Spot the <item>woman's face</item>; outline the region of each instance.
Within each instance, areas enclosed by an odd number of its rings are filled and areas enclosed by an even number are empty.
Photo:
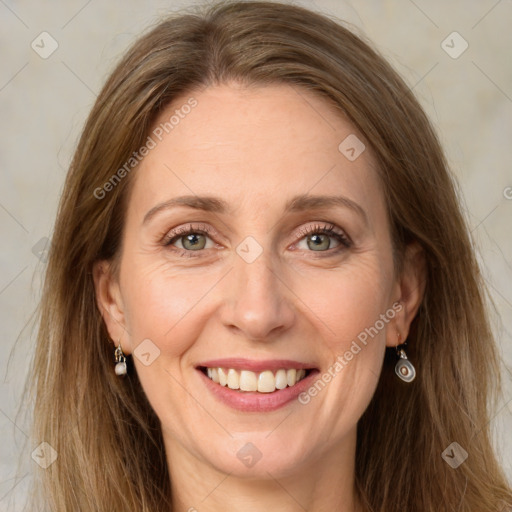
[[[108,297],[100,291],[105,274],[96,273],[98,293],[112,339],[120,338],[125,353],[131,353],[142,387],[160,420],[167,451],[183,454],[226,473],[242,475],[284,475],[322,460],[354,440],[357,422],[372,398],[380,373],[385,347],[397,345],[397,330],[406,337],[409,314],[402,281],[394,274],[391,239],[384,199],[369,149],[361,146],[362,136],[325,101],[304,90],[284,85],[250,88],[232,84],[207,88],[179,99],[162,113],[151,136],[154,142],[137,169],[127,213],[118,281],[108,280]],[[226,373],[228,385],[222,385]]]

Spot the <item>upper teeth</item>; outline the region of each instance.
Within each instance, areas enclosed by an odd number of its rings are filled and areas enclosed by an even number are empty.
[[[210,379],[222,386],[226,386],[233,390],[267,392],[272,392],[278,389],[283,389],[288,386],[292,386],[305,377],[306,370],[302,369],[298,370],[294,369],[279,369],[275,374],[269,370],[258,373],[246,370],[239,371],[234,369],[214,368],[207,368],[207,374]]]

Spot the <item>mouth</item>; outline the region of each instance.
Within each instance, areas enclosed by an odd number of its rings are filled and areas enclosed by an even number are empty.
[[[197,368],[213,382],[227,388],[241,392],[273,393],[288,387],[292,387],[311,374],[314,369],[292,368],[287,369],[281,368],[275,371],[268,369],[260,372],[256,372],[249,370],[241,370],[233,368],[211,367],[201,366]]]
[[[204,362],[195,367],[205,386],[214,398],[234,409],[245,412],[270,412],[291,403],[314,382],[315,375],[319,374],[319,369],[309,364],[286,360],[255,361],[244,359],[231,358],[219,360]]]

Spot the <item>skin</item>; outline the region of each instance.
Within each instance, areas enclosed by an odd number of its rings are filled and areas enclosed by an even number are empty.
[[[365,140],[329,103],[309,92],[283,85],[247,88],[231,82],[177,98],[156,123],[164,121],[192,95],[199,104],[146,156],[137,170],[127,212],[119,277],[112,276],[108,262],[97,262],[94,272],[98,304],[114,343],[120,339],[125,354],[131,354],[143,340],[149,339],[161,352],[148,367],[133,358],[142,386],[162,425],[176,511],[219,511],[227,509],[254,512],[277,510],[287,512],[336,510],[344,512],[363,511],[354,494],[354,466],[357,423],[375,391],[386,348],[406,339],[423,294],[424,267],[418,246],[408,246],[403,274],[396,276],[384,199],[369,146],[353,163],[337,147],[351,133]],[[313,363],[323,374],[365,329],[371,326],[399,300],[404,307],[307,405],[295,401],[273,412],[239,412],[214,399],[195,368],[199,362],[214,358],[289,359]],[[154,206],[180,195],[215,196],[224,199],[233,210],[229,213],[206,212],[183,206],[159,212],[143,225],[143,218]],[[348,207],[335,207],[284,213],[286,201],[298,194],[346,196],[366,211],[367,220]],[[198,235],[201,249],[191,249],[182,236],[166,248],[161,240],[173,229],[187,226],[212,228],[213,234]],[[249,264],[235,250],[247,236],[252,236],[262,248],[262,254]],[[250,441],[263,457],[250,469],[240,462],[236,452]],[[313,228],[332,223],[353,241],[349,248]],[[186,246],[196,257],[180,256]],[[321,236],[319,249],[314,243],[314,233]],[[305,236],[301,229],[310,227],[313,233]]]

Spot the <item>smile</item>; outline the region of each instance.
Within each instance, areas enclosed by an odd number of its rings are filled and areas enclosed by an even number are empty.
[[[296,402],[300,393],[311,386],[319,371],[317,362],[309,362],[287,359],[274,359],[258,360],[236,357],[200,361],[194,366],[206,389],[214,399],[233,409],[244,412],[271,412]]]
[[[244,392],[248,392],[271,393],[294,385],[303,379],[308,375],[310,370],[302,369],[278,369],[277,371],[267,370],[259,372],[255,372],[248,370],[239,370],[231,368],[213,367],[200,367],[201,371],[210,379],[221,386]]]

